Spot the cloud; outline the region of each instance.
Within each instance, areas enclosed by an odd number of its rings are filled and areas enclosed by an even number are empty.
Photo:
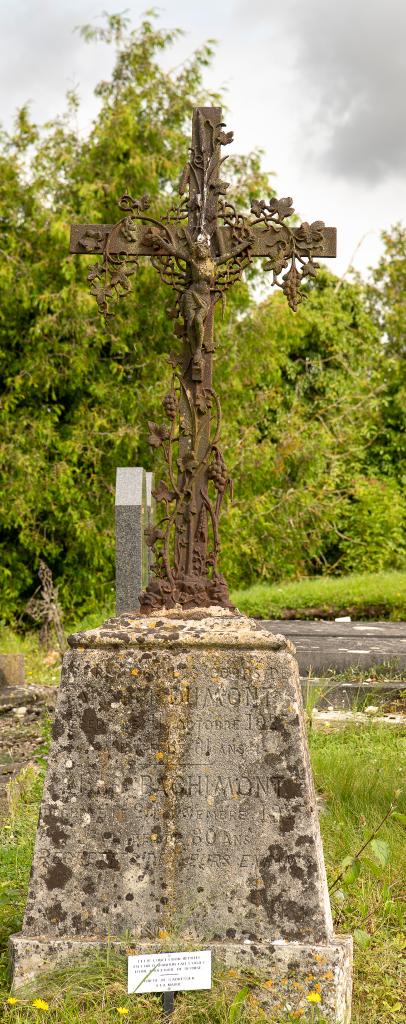
[[[50,3],[46,0],[17,0],[2,11],[2,38],[0,68],[0,118],[9,125],[16,109],[27,102],[31,104],[33,117],[40,116],[41,120],[61,113],[61,94],[78,85],[86,89],[100,76],[96,73],[100,66],[100,47],[86,47],[75,27],[89,21],[97,23],[100,15],[94,0],[63,0],[59,3]],[[109,72],[111,60],[106,55],[106,63]]]
[[[335,175],[375,184],[393,176],[404,176],[406,167],[406,140],[404,107],[406,92],[406,0],[316,0],[240,0],[235,13],[250,19],[251,32],[262,35],[262,46],[269,45],[269,61],[278,38],[291,64],[299,109],[303,109],[305,121],[311,105],[313,125],[316,120],[321,145],[318,158],[322,166]],[[301,131],[305,137],[306,122]]]

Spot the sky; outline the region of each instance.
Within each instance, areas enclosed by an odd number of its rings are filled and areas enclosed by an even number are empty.
[[[177,66],[208,38],[217,39],[216,57],[204,80],[209,88],[223,90],[228,107],[227,125],[234,130],[234,153],[263,148],[263,168],[275,173],[274,184],[279,196],[291,196],[302,220],[322,220],[338,228],[338,257],[329,265],[342,275],[351,264],[365,276],[382,252],[380,233],[398,221],[406,222],[406,0],[272,0],[169,0],[156,8],[162,27],[182,27],[184,34],[164,60],[166,68]],[[76,28],[85,23],[101,24],[103,8],[96,0],[0,0],[2,31],[0,45],[0,123],[10,129],[17,107],[29,101],[32,118],[41,122],[63,111],[66,91],[76,87],[81,98],[79,132],[84,134],[98,109],[93,87],[112,70],[113,56],[109,47],[85,44]],[[126,12],[135,28],[145,10],[146,2],[104,0],[108,13]]]

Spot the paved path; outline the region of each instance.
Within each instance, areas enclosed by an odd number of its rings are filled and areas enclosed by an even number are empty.
[[[275,633],[280,633],[291,639],[295,646],[301,675],[306,676],[310,671],[317,676],[330,669],[340,672],[350,667],[358,668],[362,670],[390,661],[396,670],[405,668],[405,682],[406,680],[406,622],[348,622],[293,620],[261,620],[261,626]]]

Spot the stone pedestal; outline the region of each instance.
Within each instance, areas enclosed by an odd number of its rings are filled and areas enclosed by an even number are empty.
[[[162,949],[164,936],[175,934],[177,947],[211,946],[215,958],[229,967],[254,970],[265,982],[258,995],[269,1009],[312,1009],[306,997],[313,989],[321,994],[320,1008],[329,1021],[345,1024],[350,1020],[351,939],[334,937],[314,792],[310,771],[297,667],[289,641],[266,632],[245,617],[216,608],[185,612],[165,612],[153,618],[123,615],[98,629],[70,637],[71,652],[65,655],[62,680],[23,931],[11,940],[15,987],[49,966],[113,939],[118,943],[129,932],[138,951]]]

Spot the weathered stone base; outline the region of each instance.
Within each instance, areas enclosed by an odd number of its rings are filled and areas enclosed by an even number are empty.
[[[316,1009],[330,1024],[349,1024],[351,1017],[352,967],[352,936],[335,936],[329,944],[305,944],[280,940],[269,944],[260,944],[252,942],[236,943],[210,943],[214,968],[221,966],[263,981],[253,992],[261,1006],[272,1017],[287,1010],[291,1012],[299,1011],[298,1020],[314,1020]],[[9,939],[15,989],[33,982],[41,973],[74,961],[88,954],[106,949],[108,944],[126,958],[128,951],[127,944],[119,940],[93,939],[45,939],[15,935]],[[153,952],[162,949],[162,943],[137,943],[134,952]],[[313,992],[321,995],[320,1003],[309,1002],[307,997]]]
[[[279,941],[259,945],[255,943],[232,944],[213,946],[214,959],[241,972],[253,973],[256,978],[263,979],[263,983],[254,993],[263,1009],[269,1014],[271,1020],[279,1020],[284,1011],[292,1013],[299,1011],[298,1019],[302,1021],[317,1021],[317,1008],[321,1017],[332,1024],[351,1024],[352,962],[353,945],[351,936],[334,936],[329,944],[307,944]],[[307,997],[312,993],[321,995],[320,1003],[309,1002]]]

